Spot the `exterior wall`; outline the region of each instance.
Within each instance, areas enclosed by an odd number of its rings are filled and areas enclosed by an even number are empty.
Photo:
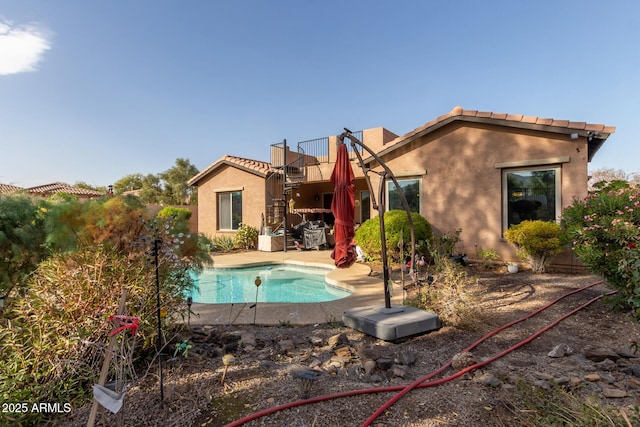
[[[219,192],[242,191],[242,223],[259,229],[261,221],[261,216],[265,211],[266,193],[265,188],[265,178],[227,165],[222,165],[202,179],[198,186],[198,221],[199,231],[208,236],[214,236],[218,234],[234,234],[219,231],[218,223],[217,196]]]
[[[421,179],[421,213],[431,224],[435,233],[439,234],[462,228],[461,243],[457,249],[474,257],[478,247],[496,250],[503,260],[517,260],[514,248],[502,237],[502,169],[495,167],[501,163],[517,164],[532,160],[568,157],[569,161],[561,164],[561,208],[567,207],[575,198],[581,198],[587,195],[587,143],[585,137],[572,141],[568,135],[563,135],[464,122],[455,122],[389,153],[383,160],[398,179],[426,172]],[[377,188],[379,179],[372,175],[372,185]]]

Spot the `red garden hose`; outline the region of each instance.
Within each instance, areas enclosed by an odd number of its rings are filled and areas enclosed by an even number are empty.
[[[443,372],[451,365],[451,360],[437,370],[418,379],[407,386],[390,386],[348,391],[325,395],[288,403],[263,410],[247,416],[226,425],[225,427],[234,427],[243,425],[251,421],[283,410],[314,403],[350,396],[386,392],[399,392],[395,396],[373,413],[361,426],[369,426],[378,416],[411,390],[417,388],[425,388],[443,384],[461,376],[473,370],[486,365],[522,346],[532,341],[540,335],[555,326],[562,321],[601,298],[604,295],[599,295],[573,310],[567,313],[550,324],[536,332],[524,340],[490,358],[459,371],[452,375],[435,381],[425,382],[427,380]],[[591,284],[566,293],[540,308],[518,319],[504,325],[494,330],[482,337],[461,352],[469,351],[487,339],[509,327],[528,319],[538,314],[566,297],[603,283],[601,280]]]

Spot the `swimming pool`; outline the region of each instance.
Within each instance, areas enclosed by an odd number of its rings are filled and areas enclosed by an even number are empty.
[[[350,296],[350,292],[327,283],[324,276],[330,271],[329,269],[283,264],[254,267],[238,268],[205,268],[201,274],[196,278],[196,284],[198,288],[192,295],[194,302],[219,304],[228,303],[256,303],[256,290],[255,279],[259,276],[262,284],[257,288],[257,302],[263,302],[300,303],[332,301]]]

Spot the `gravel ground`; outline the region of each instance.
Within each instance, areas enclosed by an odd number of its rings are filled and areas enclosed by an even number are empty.
[[[473,291],[475,304],[483,310],[486,319],[474,332],[448,326],[424,335],[406,338],[392,343],[382,341],[335,323],[292,327],[287,325],[276,327],[238,325],[187,331],[175,341],[188,339],[193,346],[186,357],[164,364],[164,405],[160,402],[157,370],[143,375],[127,394],[123,408],[118,415],[100,414],[97,425],[152,426],[222,426],[260,411],[299,401],[307,396],[312,399],[355,390],[369,390],[362,394],[294,407],[248,422],[247,426],[359,426],[398,391],[380,391],[389,387],[403,387],[441,367],[488,332],[541,307],[569,291],[597,281],[593,276],[553,274],[536,275],[526,272],[511,274],[498,270],[490,272],[470,271],[479,277],[479,285]],[[581,393],[628,415],[639,402],[640,384],[631,372],[640,363],[633,351],[640,338],[640,326],[626,314],[610,312],[600,299],[560,323],[529,343],[485,366],[442,384],[411,391],[372,422],[373,426],[519,426],[520,409],[514,393],[520,380],[545,389],[545,384],[566,377],[580,385]],[[567,298],[536,316],[496,335],[472,350],[470,360],[480,362],[505,350],[589,299],[608,291],[602,284]],[[586,360],[582,355],[591,348],[624,353],[625,366],[619,361],[614,368]],[[85,426],[91,405],[75,408],[67,418],[53,420],[52,426]],[[233,354],[237,362],[227,368],[224,386],[221,382],[225,370],[221,356],[227,353]],[[560,347],[570,349],[566,357],[550,358],[549,352]],[[314,380],[304,389],[301,372],[314,372]],[[456,370],[449,367],[438,379],[454,374]],[[614,396],[607,394],[611,388],[623,391]]]

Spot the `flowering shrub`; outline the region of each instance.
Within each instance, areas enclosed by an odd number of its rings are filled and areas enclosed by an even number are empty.
[[[560,227],[556,222],[537,220],[526,220],[505,231],[505,236],[508,241],[516,246],[518,256],[524,261],[529,262],[534,273],[544,273],[546,263],[550,257],[559,253],[563,250],[560,240]]]
[[[248,225],[242,224],[238,230],[235,236],[234,242],[236,247],[244,249],[251,249],[257,247],[259,231],[256,228]]]
[[[598,190],[590,194],[583,200],[577,200],[563,212],[562,225],[564,238],[571,243],[578,259],[588,267],[591,272],[603,275],[609,286],[619,291],[619,301],[633,308],[636,317],[640,319],[640,252],[637,246],[640,240],[640,188],[627,185],[621,186],[618,181],[615,185],[603,186]]]

